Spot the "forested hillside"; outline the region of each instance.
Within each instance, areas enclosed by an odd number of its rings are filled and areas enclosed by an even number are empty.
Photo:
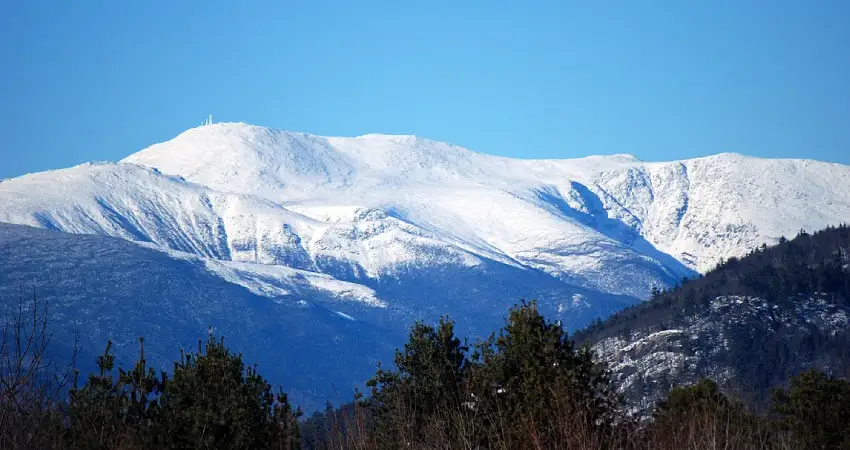
[[[684,281],[674,289],[655,293],[651,300],[622,311],[603,321],[598,321],[574,335],[575,340],[593,345],[600,358],[609,364],[622,391],[641,409],[646,409],[673,386],[710,376],[727,388],[753,400],[769,398],[769,389],[784,384],[793,376],[809,368],[816,368],[838,376],[850,375],[850,273],[850,228],[843,224],[810,234],[802,232],[792,240],[783,239],[774,247],[761,246],[742,258],[730,258],[702,277]]]

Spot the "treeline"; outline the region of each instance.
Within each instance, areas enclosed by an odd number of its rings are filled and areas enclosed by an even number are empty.
[[[408,343],[396,352],[393,368],[380,368],[368,383],[369,395],[356,394],[354,402],[339,409],[330,408],[299,423],[300,411],[292,408],[283,392],[275,392],[254,367],[248,366],[219,339],[212,336],[193,353],[182,353],[169,374],[156,372],[145,364],[144,341],[140,339],[138,359],[131,369],[115,368],[109,345],[97,362],[99,370],[83,380],[46,357],[50,335],[45,311],[19,309],[21,313],[4,329],[0,389],[0,449],[395,449],[402,448],[425,449],[807,449],[850,448],[850,383],[810,371],[794,378],[786,390],[775,392],[771,414],[753,415],[744,404],[725,397],[711,381],[674,389],[649,420],[634,419],[619,399],[604,367],[598,366],[588,348],[576,346],[559,324],[545,320],[531,301],[511,308],[504,327],[486,340],[470,344],[455,335],[453,323],[445,317],[435,326],[417,323],[411,329]]]
[[[98,371],[81,380],[79,372],[73,369],[75,355],[68,364],[62,364],[50,357],[49,348],[53,332],[48,323],[48,313],[44,304],[33,298],[31,303],[20,302],[17,315],[4,324],[0,352],[0,449],[300,449],[298,418],[301,412],[291,407],[285,393],[273,391],[271,385],[258,373],[257,368],[245,365],[240,354],[235,354],[226,347],[223,340],[211,336],[204,346],[199,340],[197,352],[182,352],[169,373],[158,372],[146,365],[143,339],[139,339],[139,358],[131,368],[116,368],[110,342],[96,362]]]

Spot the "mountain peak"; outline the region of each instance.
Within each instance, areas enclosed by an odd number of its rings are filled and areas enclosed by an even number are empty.
[[[616,154],[610,155],[614,158],[630,161],[641,161],[638,157],[632,154],[628,153],[618,153]]]

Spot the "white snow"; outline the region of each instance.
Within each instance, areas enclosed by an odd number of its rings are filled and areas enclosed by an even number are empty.
[[[342,312],[336,311],[335,312],[336,314],[341,317],[351,321],[356,321],[356,319],[355,319],[351,316]]]
[[[356,206],[394,211],[412,223],[478,253],[569,272],[594,264],[581,247],[607,246],[626,254],[635,242],[616,233],[633,230],[654,246],[702,272],[714,266],[720,258],[741,254],[764,242],[772,243],[781,235],[793,235],[801,228],[816,229],[850,217],[850,167],[807,160],[760,159],[730,153],[678,162],[644,163],[629,155],[599,156],[568,160],[522,160],[491,156],[412,136],[367,135],[355,138],[328,138],[240,124],[224,123],[188,130],[174,139],[129,156],[124,161],[148,165],[220,191],[257,195],[285,205]],[[570,248],[568,261],[557,256],[564,247]],[[533,257],[543,252],[543,262]],[[609,224],[614,230],[599,230]]]

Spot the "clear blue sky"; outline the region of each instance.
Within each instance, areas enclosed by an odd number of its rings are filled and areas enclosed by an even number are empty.
[[[456,143],[477,151],[527,158],[561,158],[606,153],[632,153],[645,160],[677,159],[730,151],[772,157],[802,157],[850,163],[850,0],[784,1],[512,1],[226,1],[0,0],[0,178],[93,160],[115,160],[200,123],[209,112],[221,121],[237,121],[326,135],[358,135],[372,132],[410,134]]]

